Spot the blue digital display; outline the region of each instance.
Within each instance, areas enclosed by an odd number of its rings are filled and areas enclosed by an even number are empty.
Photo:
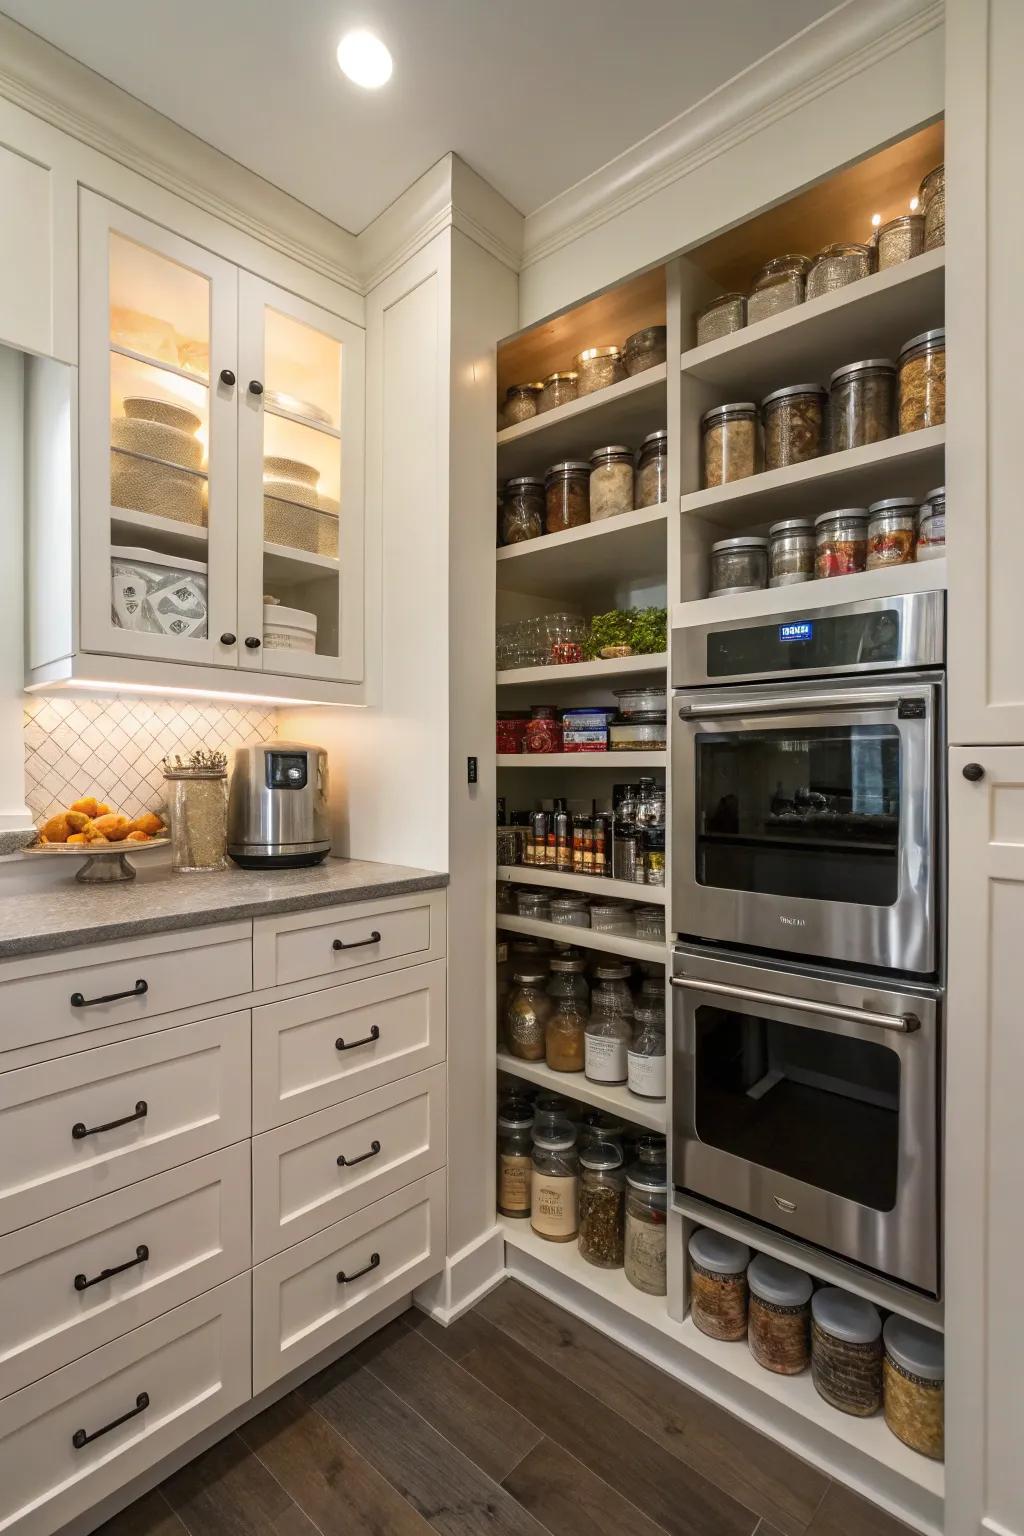
[[[780,642],[809,642],[813,637],[814,624],[810,621],[797,621],[780,625],[778,629],[778,637]]]

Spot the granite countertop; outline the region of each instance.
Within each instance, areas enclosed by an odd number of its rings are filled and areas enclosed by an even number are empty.
[[[72,880],[34,892],[19,892],[0,899],[0,959],[50,953],[56,950],[279,913],[319,909],[443,887],[449,882],[447,874],[369,861],[330,858],[313,868],[247,871],[232,866],[225,872],[178,876],[169,870],[130,883],[87,886]]]

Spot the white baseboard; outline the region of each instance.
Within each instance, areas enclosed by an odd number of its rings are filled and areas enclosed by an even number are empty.
[[[413,1292],[413,1304],[445,1327],[471,1308],[502,1281],[506,1274],[504,1237],[500,1227],[494,1226],[447,1259],[444,1270]]]

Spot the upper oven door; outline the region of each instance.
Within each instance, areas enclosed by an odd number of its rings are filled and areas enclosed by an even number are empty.
[[[710,940],[929,976],[937,970],[938,738],[942,706],[942,677],[932,674],[873,684],[805,683],[798,689],[780,685],[675,694],[673,704],[673,910],[675,931]]]

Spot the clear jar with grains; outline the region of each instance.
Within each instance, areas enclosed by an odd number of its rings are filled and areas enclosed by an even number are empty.
[[[689,1239],[690,1305],[691,1319],[700,1331],[718,1340],[735,1341],[745,1338],[747,1330],[748,1288],[746,1273],[751,1255],[747,1246],[710,1229],[697,1229]]]
[[[832,292],[869,275],[872,269],[872,251],[868,245],[853,243],[839,243],[824,247],[816,257],[806,280],[806,299],[811,300]]]
[[[757,406],[752,402],[735,402],[707,410],[701,418],[704,486],[709,488],[748,477],[757,471],[759,442]]]
[[[831,452],[840,451],[880,441],[891,437],[895,432],[896,364],[887,359],[873,358],[844,365],[832,374],[830,382],[829,415]]]
[[[552,373],[545,379],[538,406],[538,414],[548,411],[575,400],[577,396],[577,373],[572,370]]]
[[[580,1175],[579,1186],[579,1223],[578,1244],[581,1257],[597,1267],[610,1269],[623,1267],[625,1180],[622,1148],[613,1141],[593,1140],[579,1150]]]
[[[744,535],[715,542],[712,546],[710,564],[710,596],[718,596],[730,593],[763,589],[767,586],[768,572],[768,540],[762,537]]]
[[[502,423],[505,428],[531,419],[537,415],[540,397],[544,385],[540,382],[529,382],[511,386],[507,390],[502,415]]]
[[[748,1343],[752,1356],[763,1368],[781,1375],[797,1375],[810,1365],[810,1302],[813,1286],[810,1276],[798,1269],[763,1254],[756,1254],[748,1267],[747,1276],[749,1290]]]
[[[826,450],[825,431],[827,392],[822,385],[812,383],[784,387],[771,393],[761,401],[761,410],[764,428],[764,467],[769,470],[804,462],[819,456]]]
[[[881,500],[871,505],[868,510],[866,570],[914,562],[918,505],[913,498],[898,497]]]
[[[940,425],[945,422],[945,328],[937,328],[912,338],[899,351],[899,401],[898,410],[899,430],[901,434]]]
[[[891,1432],[918,1453],[941,1461],[944,1451],[944,1341],[940,1334],[897,1315],[887,1318],[883,1331],[883,1403],[885,1422]]]
[[[571,1073],[584,1071],[584,1039],[589,1017],[586,1007],[579,999],[566,996],[559,998],[545,1028],[545,1058],[547,1066],[554,1071]]]
[[[815,578],[815,537],[813,523],[804,519],[795,518],[781,521],[770,526],[768,539],[769,587],[775,588],[801,583]]]
[[[506,546],[539,537],[544,531],[545,504],[544,481],[538,477],[525,476],[513,478],[506,482],[502,497],[501,520],[501,543]]]
[[[866,567],[868,514],[866,508],[842,508],[823,513],[815,518],[815,538],[816,542],[815,571],[817,579],[828,578],[864,571]]]
[[[746,325],[746,299],[742,293],[726,293],[718,297],[699,311],[696,317],[696,342],[698,346],[720,339],[741,329]]]
[[[625,1218],[624,1266],[626,1278],[634,1287],[646,1294],[664,1296],[667,1292],[667,1172],[664,1162],[639,1160],[628,1169]]]
[[[667,355],[667,326],[656,325],[647,327],[629,336],[623,345],[623,361],[627,375],[632,376],[665,362]]]
[[[667,1090],[666,1060],[665,1006],[663,998],[642,994],[634,1006],[635,1026],[627,1057],[627,1082],[629,1091],[640,1097],[652,1099],[665,1099]]]
[[[554,1006],[546,992],[547,974],[541,971],[519,970],[515,974],[506,1012],[505,1027],[506,1040],[510,1054],[522,1060],[541,1061],[545,1058],[545,1030]]]
[[[924,211],[925,225],[925,250],[935,249],[944,245],[945,225],[945,181],[944,164],[940,164],[924,177],[919,187],[919,200]]]
[[[165,771],[171,839],[171,864],[174,871],[184,873],[215,872],[227,868],[227,809],[228,799],[226,761],[224,767]]]
[[[527,1101],[508,1101],[500,1110],[497,1125],[497,1208],[500,1215],[516,1218],[528,1218],[530,1214],[530,1193],[532,1161],[533,1108]]]
[[[634,499],[634,460],[632,450],[624,445],[612,445],[596,450],[590,458],[589,504],[591,521],[597,521],[632,510]]]
[[[660,429],[647,435],[643,440],[640,448],[636,476],[635,507],[640,508],[661,504],[668,499],[668,429]]]
[[[804,302],[806,277],[812,263],[810,258],[795,254],[787,254],[767,260],[755,275],[751,293],[747,301],[748,324],[752,324],[788,310]]]
[[[534,1128],[531,1179],[531,1226],[539,1236],[551,1241],[568,1242],[576,1239],[578,1228],[578,1159],[575,1128],[568,1121],[554,1121]]]
[[[590,464],[586,461],[564,461],[549,467],[544,480],[546,509],[545,528],[547,533],[551,534],[587,524],[590,520],[589,488]]]
[[[627,376],[619,346],[589,347],[575,357],[578,396],[584,396],[619,382]]]
[[[882,271],[906,261],[922,253],[925,248],[925,217],[919,213],[910,213],[893,219],[879,227],[876,234],[877,270]]]
[[[941,557],[945,555],[945,519],[946,503],[945,486],[940,486],[927,493],[920,507],[917,544],[915,557],[917,561]]]
[[[881,1319],[877,1309],[871,1302],[835,1287],[826,1287],[815,1292],[811,1300],[812,1322],[812,1381],[820,1396],[834,1407],[853,1416],[870,1417],[881,1405],[882,1371]]]

